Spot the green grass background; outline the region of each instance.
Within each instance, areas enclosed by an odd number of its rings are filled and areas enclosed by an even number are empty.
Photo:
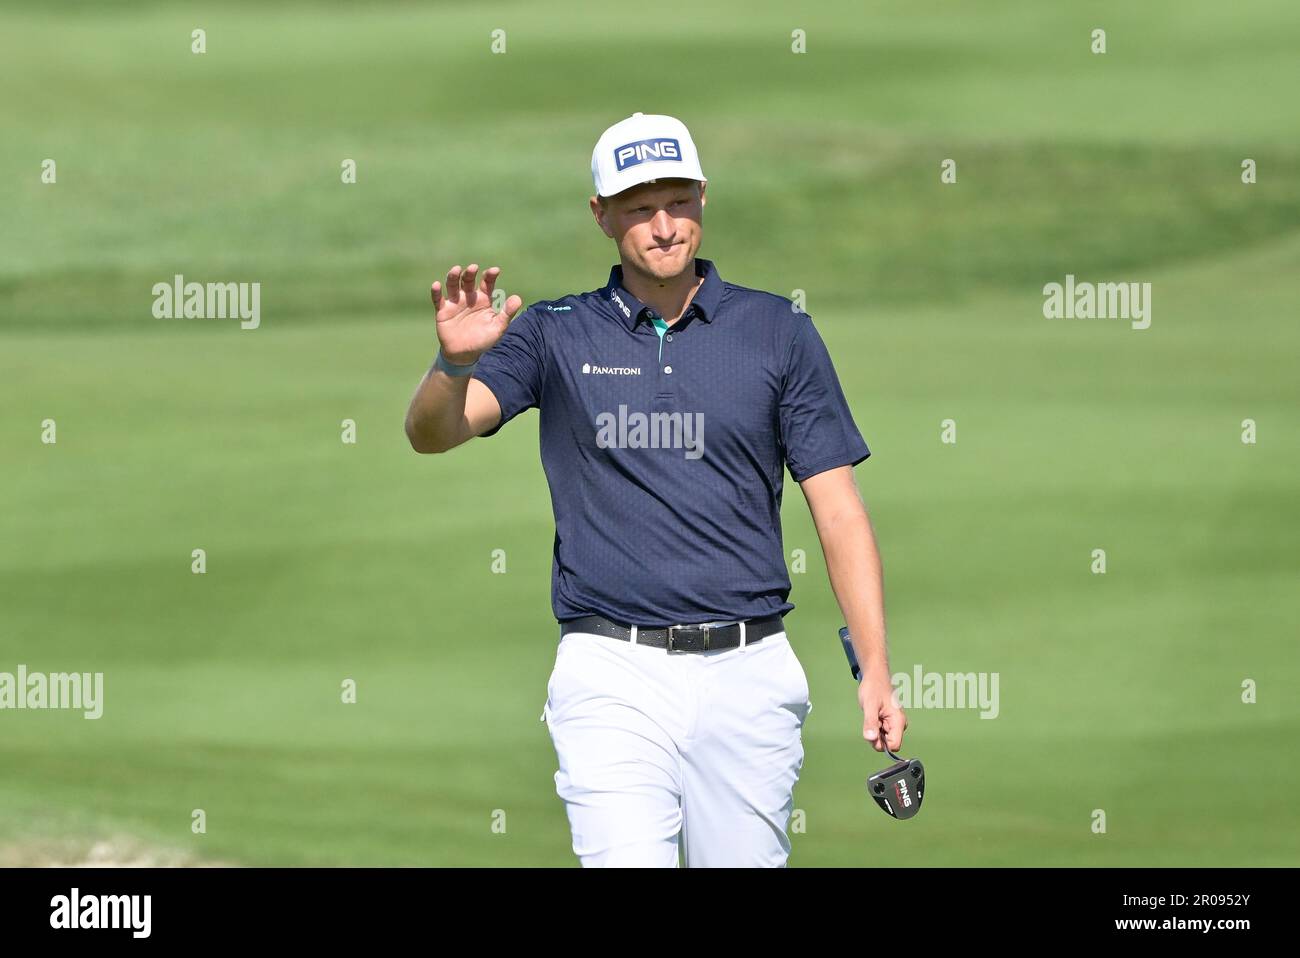
[[[792,865],[1295,865],[1300,863],[1297,493],[1300,230],[1300,8],[1283,0],[1060,4],[657,4],[652,14],[599,4],[86,4],[0,7],[0,667],[106,672],[105,715],[0,712],[0,845],[115,834],[244,864],[573,865],[566,819],[553,787],[554,753],[539,715],[557,636],[548,605],[551,519],[532,415],[447,457],[417,457],[401,433],[405,405],[435,346],[427,285],[455,261],[502,264],[503,285],[529,302],[600,286],[617,254],[586,211],[590,149],[601,129],[636,110],[677,114],[692,127],[710,182],[703,251],[729,280],[790,295],[804,289],[874,457],[857,471],[883,547],[894,669],[1000,672],[1001,716],[913,709],[905,751],[925,758],[930,792],[921,816],[891,823],[864,796],[869,755],[835,632],[840,623],[802,496],[786,483],[786,547],[808,552],[788,626],[813,688]],[[1153,326],[1043,319],[1041,287],[1065,276],[1153,283]],[[150,286],[179,272],[191,279],[262,282],[262,326],[152,318]],[[1088,52],[1093,27],[1108,30],[1108,54]],[[939,184],[942,159],[958,161],[958,184]],[[1240,183],[1242,158],[1258,161],[1259,184]],[[358,161],[358,184],[340,185],[342,159]],[[206,809],[208,834],[190,835],[192,808]],[[942,419],[958,421],[958,444],[939,443]],[[1107,549],[1108,574],[1090,574],[1092,549]],[[39,183],[45,157],[58,161],[58,185]],[[40,444],[42,419],[58,421],[58,444]],[[359,444],[340,443],[342,419],[357,420]],[[340,704],[342,679],[357,680],[359,703]],[[190,574],[193,548],[207,550],[208,574]],[[208,53],[190,54],[193,28],[207,29]],[[1258,421],[1258,444],[1240,442],[1242,419]],[[807,54],[789,53],[791,30],[807,31]],[[508,574],[490,573],[492,549],[506,549]],[[490,54],[491,30],[506,30],[507,54]],[[1258,682],[1258,703],[1241,703],[1242,680]],[[1089,829],[1095,808],[1108,814],[1106,835]]]

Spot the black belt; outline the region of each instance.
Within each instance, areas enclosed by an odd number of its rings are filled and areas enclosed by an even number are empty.
[[[636,627],[636,644],[665,649],[670,652],[699,652],[738,647],[741,643],[741,623],[720,624],[705,623],[693,625],[675,625],[661,628]],[[561,636],[576,632],[593,634],[625,641],[631,641],[632,628],[620,625],[601,616],[588,616],[561,623]],[[768,616],[744,621],[745,644],[749,645],[784,630],[782,615]]]

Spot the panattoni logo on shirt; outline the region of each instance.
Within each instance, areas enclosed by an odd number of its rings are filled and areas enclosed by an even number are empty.
[[[641,375],[641,367],[627,367],[594,365],[589,363],[584,363],[582,367],[582,374],[587,375]]]

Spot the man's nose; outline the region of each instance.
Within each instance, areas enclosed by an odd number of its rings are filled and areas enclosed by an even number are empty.
[[[652,219],[652,230],[655,235],[656,239],[669,240],[675,236],[676,230],[675,222],[665,209],[660,209]]]

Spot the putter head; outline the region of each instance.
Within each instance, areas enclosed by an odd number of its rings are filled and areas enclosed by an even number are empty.
[[[912,817],[920,810],[925,788],[925,771],[920,759],[904,759],[888,750],[886,745],[886,753],[898,761],[889,767],[870,776],[867,782],[868,793],[881,809],[894,818],[904,820]]]

